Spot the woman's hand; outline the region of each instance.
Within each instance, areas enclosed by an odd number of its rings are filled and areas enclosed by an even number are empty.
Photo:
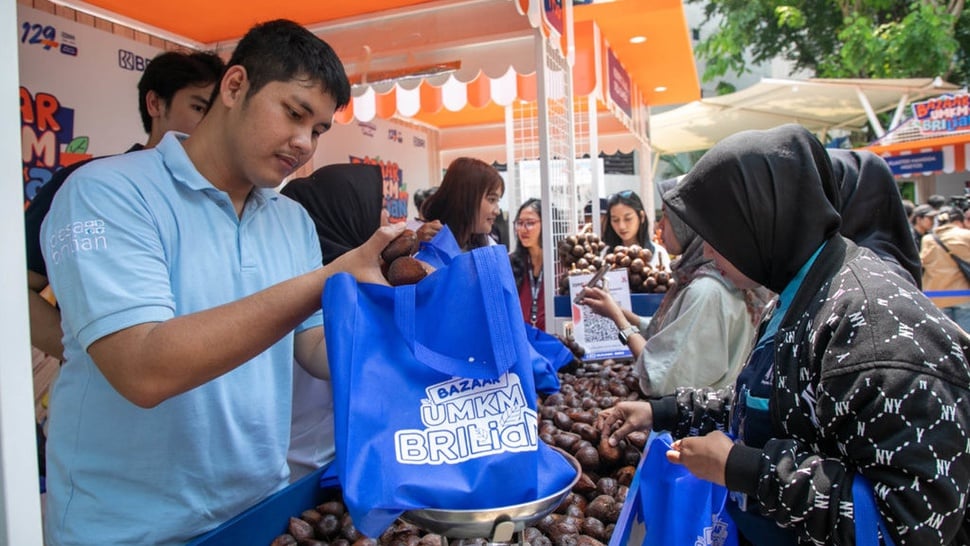
[[[689,437],[675,441],[666,455],[669,462],[683,465],[696,477],[721,485],[725,485],[726,462],[734,443],[729,437],[719,431],[714,431],[702,437]]]
[[[582,303],[590,307],[593,312],[597,314],[610,319],[617,323],[621,322],[623,317],[623,313],[617,302],[613,299],[609,292],[601,288],[588,286],[583,289]]]
[[[614,447],[631,432],[651,430],[652,424],[652,408],[649,403],[641,401],[622,401],[612,407],[600,412],[597,417],[596,425],[602,435],[609,435],[609,444]]]
[[[438,220],[433,220],[435,221],[426,222],[419,227],[416,231],[416,235],[419,242],[429,242],[435,237],[442,228],[442,223]]]

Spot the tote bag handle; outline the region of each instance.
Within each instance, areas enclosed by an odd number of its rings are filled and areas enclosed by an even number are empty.
[[[414,257],[429,264],[436,268],[443,268],[450,264],[452,260],[462,252],[449,227],[445,224],[438,233],[433,237],[431,241],[420,243],[420,250]]]
[[[417,339],[415,326],[416,322],[416,285],[404,285],[396,287],[394,292],[395,321],[403,338],[418,361],[440,372],[454,376],[484,379],[495,379],[511,369],[517,360],[514,340],[508,335],[512,330],[505,292],[500,274],[502,270],[496,251],[501,252],[505,247],[492,246],[479,248],[469,252],[477,274],[477,288],[481,295],[494,359],[484,364],[480,362],[470,362],[468,358],[457,358],[432,349]],[[501,258],[508,262],[508,256],[502,251]]]
[[[854,508],[856,541],[857,546],[879,546],[880,542],[877,531],[881,532],[883,539],[882,543],[886,546],[895,546],[877,509],[872,488],[868,480],[860,474],[855,474],[852,487]]]

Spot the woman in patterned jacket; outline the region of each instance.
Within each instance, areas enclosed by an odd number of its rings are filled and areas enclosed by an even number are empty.
[[[830,202],[838,189],[827,153],[819,141],[801,126],[789,125],[766,131],[746,131],[727,138],[710,150],[664,202],[705,240],[718,267],[740,287],[760,284],[780,294],[777,306],[761,325],[757,344],[732,390],[682,389],[672,396],[648,402],[623,402],[601,414],[599,425],[614,444],[635,429],[669,430],[679,439],[667,456],[701,478],[724,485],[732,492],[729,510],[746,542],[753,544],[855,544],[852,480],[859,473],[872,484],[878,510],[895,545],[970,544],[967,496],[970,485],[970,375],[967,360],[970,339],[913,286],[870,251],[839,235],[840,217]],[[736,443],[723,433],[727,429],[737,437]]]

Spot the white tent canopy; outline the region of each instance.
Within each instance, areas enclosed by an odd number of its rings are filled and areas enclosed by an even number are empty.
[[[875,114],[896,109],[890,128],[903,120],[906,105],[911,101],[955,91],[961,87],[938,79],[924,78],[920,79],[817,79],[795,80],[764,79],[753,86],[731,94],[702,99],[650,117],[650,138],[654,154],[668,154],[709,149],[720,140],[742,130],[767,129],[788,123],[797,123],[820,135],[835,129],[860,130],[868,122],[879,137],[885,132]]]

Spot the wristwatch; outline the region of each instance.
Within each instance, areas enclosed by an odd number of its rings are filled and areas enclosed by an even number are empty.
[[[634,334],[639,334],[640,332],[638,328],[634,326],[629,326],[619,331],[618,336],[620,341],[625,345],[629,345],[629,337]]]

